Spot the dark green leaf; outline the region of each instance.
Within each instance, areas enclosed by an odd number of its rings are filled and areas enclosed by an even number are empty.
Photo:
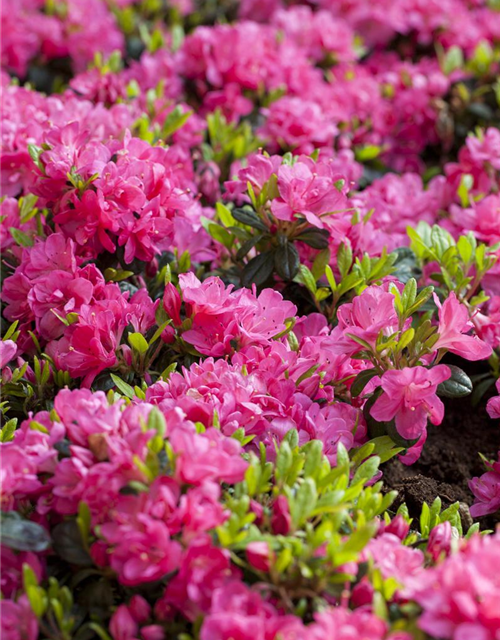
[[[267,251],[258,255],[248,262],[243,271],[242,282],[243,286],[249,287],[254,283],[258,286],[264,283],[272,274],[274,270],[274,251]]]
[[[410,248],[406,247],[396,248],[393,253],[398,254],[393,266],[394,268],[392,275],[397,278],[400,282],[405,283],[412,277],[418,281],[422,273],[418,264],[416,255]]]
[[[16,512],[13,511],[9,512],[1,512],[0,520],[2,544],[17,551],[22,551],[41,552],[47,549],[50,545],[50,537],[43,527],[36,523],[24,519]]]
[[[300,260],[297,250],[293,244],[289,242],[286,242],[277,248],[274,255],[274,263],[276,270],[280,277],[287,281],[292,280],[299,270]]]
[[[350,389],[352,397],[357,397],[361,394],[365,387],[371,379],[377,375],[377,371],[374,368],[361,371],[356,377]]]
[[[242,260],[248,253],[262,238],[264,234],[260,234],[253,236],[244,242],[243,243],[240,248],[237,252],[236,256],[237,260]]]
[[[93,564],[92,559],[84,548],[80,530],[75,520],[69,520],[59,524],[53,529],[52,534],[53,546],[54,550],[60,558],[71,564],[83,566],[89,566]]]
[[[294,239],[305,243],[313,248],[321,250],[328,248],[328,242],[330,234],[326,229],[320,229],[311,227],[311,228],[304,230],[300,235],[295,237]]]
[[[238,221],[250,227],[258,229],[262,231],[268,231],[268,229],[261,219],[258,216],[255,212],[250,209],[237,208],[232,211],[233,217]]]
[[[453,398],[468,396],[473,391],[473,386],[471,381],[467,374],[460,368],[454,365],[447,365],[451,372],[451,377],[437,386],[437,394],[441,396]]]

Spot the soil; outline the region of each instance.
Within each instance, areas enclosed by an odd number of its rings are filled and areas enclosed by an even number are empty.
[[[437,496],[441,497],[444,508],[457,501],[471,505],[474,499],[467,483],[472,477],[482,475],[486,469],[478,453],[482,453],[487,459],[496,459],[500,446],[500,425],[498,420],[491,420],[486,412],[484,399],[478,407],[472,407],[469,397],[453,399],[444,399],[445,409],[445,417],[443,423],[438,426],[429,425],[428,437],[420,459],[412,466],[403,465],[399,460],[393,459],[383,466],[384,478],[386,488],[399,490],[399,494],[395,504],[396,509],[403,501],[407,506],[411,517],[418,518],[424,501],[430,505]],[[500,521],[500,513],[480,518],[481,529],[494,528]]]

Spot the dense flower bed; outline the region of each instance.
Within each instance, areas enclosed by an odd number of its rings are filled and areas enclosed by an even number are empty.
[[[500,459],[484,459],[484,475],[470,478],[471,508],[457,502],[444,509],[439,496],[414,519],[383,479],[385,462],[417,463],[429,433],[445,421],[444,398],[471,397],[500,420],[500,5],[494,0],[240,0],[141,0],[5,0],[2,13],[1,248],[2,252],[1,431],[1,615],[4,640],[385,640],[500,640],[500,531],[486,530],[484,515],[494,527],[500,508]]]

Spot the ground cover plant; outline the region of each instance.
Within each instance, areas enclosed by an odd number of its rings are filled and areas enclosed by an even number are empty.
[[[1,621],[4,640],[500,640],[500,133],[500,4],[494,0],[222,0],[4,0],[2,16],[0,241],[2,254],[1,427]]]

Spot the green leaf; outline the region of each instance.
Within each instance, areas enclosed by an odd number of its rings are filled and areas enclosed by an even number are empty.
[[[264,234],[260,234],[253,236],[247,240],[242,243],[236,255],[237,260],[242,260],[249,252],[262,238]]]
[[[384,148],[376,145],[366,145],[364,146],[355,148],[355,156],[357,161],[361,163],[376,159],[380,155]]]
[[[337,257],[337,266],[342,278],[346,277],[351,267],[352,263],[352,251],[350,247],[345,243],[341,243],[338,250]]]
[[[224,227],[214,223],[210,223],[207,228],[208,232],[212,238],[224,246],[229,249],[233,246],[234,238],[230,232]]]
[[[229,227],[235,224],[235,220],[230,210],[223,204],[217,201],[216,206],[216,212],[220,220],[225,227]]]
[[[363,391],[365,387],[371,379],[375,377],[379,373],[373,368],[361,371],[356,377],[351,387],[350,391],[352,397],[358,397]]]
[[[266,251],[252,258],[246,265],[243,271],[242,280],[243,286],[250,287],[254,283],[258,286],[264,284],[271,276],[274,270],[274,251]]]
[[[81,534],[79,526],[75,520],[68,520],[55,526],[52,532],[53,548],[59,557],[65,561],[71,564],[83,566],[89,566],[93,565],[92,559],[84,548]]]
[[[235,219],[245,225],[258,229],[262,231],[268,231],[267,227],[264,223],[254,211],[250,209],[237,208],[233,210],[232,214]]]
[[[456,45],[453,45],[446,53],[442,65],[443,72],[447,75],[451,74],[454,71],[463,67],[464,63],[464,56],[461,48]]]
[[[313,276],[316,281],[320,280],[325,273],[326,266],[329,264],[331,255],[329,249],[324,249],[318,253],[313,262],[311,270]]]
[[[183,108],[178,104],[167,116],[163,124],[162,131],[162,137],[165,139],[169,137],[184,125],[192,114],[194,112],[190,111],[184,112]]]
[[[299,235],[294,238],[294,240],[298,240],[310,246],[315,249],[323,250],[328,248],[330,235],[327,229],[320,229],[311,227],[305,230]]]
[[[36,523],[24,519],[15,511],[0,512],[0,517],[2,544],[17,551],[29,551],[38,553],[46,550],[50,545],[50,537],[44,528]]]
[[[9,230],[13,238],[17,244],[23,247],[29,247],[34,245],[34,239],[19,229],[10,226]]]
[[[289,281],[293,279],[299,270],[300,260],[297,250],[293,244],[287,241],[277,248],[274,254],[274,264],[278,275],[286,281]]]
[[[439,384],[437,388],[437,395],[452,398],[463,397],[468,395],[472,392],[473,388],[472,382],[466,373],[458,367],[454,365],[447,365],[451,372],[451,377],[447,380]]]
[[[313,275],[306,265],[301,264],[299,267],[299,271],[295,277],[295,281],[302,284],[314,295],[317,290],[316,282]]]
[[[412,277],[419,279],[421,275],[421,271],[417,263],[417,258],[413,250],[404,246],[393,251],[397,256],[393,266],[393,270],[392,275],[397,278],[400,282],[405,283]]]
[[[128,384],[116,375],[111,373],[110,372],[110,376],[113,381],[115,385],[123,395],[131,399],[135,396],[133,388]]]
[[[305,479],[303,483],[300,486],[295,497],[291,502],[290,509],[292,518],[295,524],[298,525],[305,521],[314,509],[317,501],[317,492],[316,485],[313,479],[309,477]]]
[[[132,333],[128,335],[128,341],[131,347],[142,355],[147,352],[149,346],[147,341],[141,333]]]

